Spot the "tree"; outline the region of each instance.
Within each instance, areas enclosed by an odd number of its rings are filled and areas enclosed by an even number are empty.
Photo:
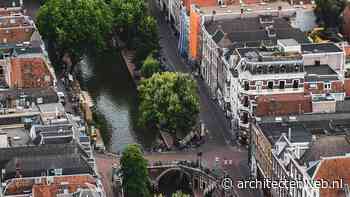
[[[150,54],[143,63],[142,67],[141,68],[141,73],[143,77],[148,78],[152,76],[152,75],[161,71],[161,67],[160,62],[153,57],[153,54]]]
[[[126,195],[124,196],[133,197],[150,197],[151,195],[149,190],[150,184],[148,175],[147,162],[144,158],[139,145],[135,144],[129,144],[124,150],[122,154],[120,161],[121,167],[120,171],[123,182],[123,188]]]
[[[124,35],[126,39],[132,38],[136,35],[137,31],[137,28],[140,23],[141,20],[145,17],[147,9],[146,4],[144,0],[111,0],[110,6],[113,13],[114,23],[115,27],[118,29],[119,33],[125,33],[122,35]]]
[[[155,74],[150,78],[142,81],[139,87],[139,93],[140,101],[139,110],[140,114],[139,121],[142,126],[147,127],[158,127],[167,132],[186,134],[191,131],[192,127],[196,124],[199,112],[199,98],[197,90],[197,86],[195,82],[188,74],[165,72]]]
[[[51,46],[57,52],[56,57],[57,61],[62,61],[63,56],[68,55],[71,61],[73,66],[80,62],[83,56],[89,52],[97,52],[106,49],[106,39],[112,28],[112,14],[110,9],[106,3],[102,0],[47,0],[43,6],[39,10],[37,20],[37,25],[40,33],[44,39],[48,40]]]
[[[148,55],[150,53],[154,51],[158,51],[160,49],[159,42],[159,38],[157,26],[157,23],[154,17],[148,16],[142,19],[139,25],[138,30],[137,38],[135,39],[136,47],[136,60],[135,58],[136,63],[143,61]]]
[[[318,22],[323,22],[325,28],[336,28],[340,26],[342,22],[341,17],[341,15],[346,5],[346,0],[317,0],[315,1],[316,5],[315,13],[318,19]]]
[[[172,194],[172,197],[190,197],[190,195],[183,193],[180,191],[175,192],[177,193]]]

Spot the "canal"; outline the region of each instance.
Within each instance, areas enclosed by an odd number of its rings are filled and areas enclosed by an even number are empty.
[[[137,112],[138,104],[136,87],[131,78],[126,66],[119,53],[120,52],[110,50],[97,57],[88,57],[83,60],[80,65],[81,77],[81,86],[90,93],[94,101],[97,112],[102,115],[108,128],[103,135],[108,135],[110,140],[107,142],[108,148],[111,152],[120,152],[127,144],[134,143],[140,143],[145,149],[149,148],[154,140],[154,136],[153,132],[143,130],[137,127]]]

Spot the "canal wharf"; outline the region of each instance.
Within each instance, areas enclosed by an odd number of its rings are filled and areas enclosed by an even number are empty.
[[[138,85],[139,80],[138,80],[140,77],[140,71],[137,71],[137,67],[136,66],[133,62],[133,61],[135,57],[135,51],[130,50],[126,49],[122,49],[121,51],[121,55],[123,60],[127,66],[127,68],[133,81],[135,85]]]

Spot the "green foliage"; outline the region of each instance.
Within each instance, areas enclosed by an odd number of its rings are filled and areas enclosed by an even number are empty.
[[[139,110],[140,114],[139,121],[142,126],[147,127],[161,127],[162,130],[174,133],[175,132],[181,132],[181,134],[185,134],[191,131],[192,127],[196,124],[199,112],[199,99],[196,82],[187,74],[177,73],[166,72],[154,74],[151,78],[142,81],[139,87],[139,93],[140,101]]]
[[[152,75],[161,71],[161,66],[159,61],[154,58],[152,54],[150,54],[143,63],[142,67],[141,68],[141,73],[143,77],[148,78],[152,76]]]
[[[125,28],[127,29],[135,26],[135,24],[139,24],[141,19],[145,17],[146,11],[146,4],[144,0],[111,0],[111,1],[110,5],[113,13],[115,26],[119,28]]]
[[[342,22],[341,17],[341,15],[346,5],[346,0],[315,0],[316,6],[315,13],[318,19],[318,22],[323,22],[324,26],[327,28],[336,28],[340,26]]]
[[[190,197],[190,195],[182,193],[181,191],[177,191],[176,193],[172,194],[172,197]]]
[[[133,197],[150,197],[151,195],[149,190],[150,184],[148,175],[147,162],[144,158],[139,145],[135,144],[129,144],[124,150],[122,156],[120,160],[121,168],[120,170],[123,182],[123,188],[126,195],[124,196]]]
[[[138,27],[138,32],[136,40],[135,38],[136,52],[136,60],[135,58],[136,63],[142,62],[148,55],[149,54],[154,51],[158,51],[160,49],[159,42],[159,37],[157,27],[157,23],[154,17],[149,16],[142,18],[141,22]]]
[[[112,26],[112,14],[110,9],[106,3],[102,0],[47,0],[43,6],[39,10],[37,18],[37,25],[41,35],[50,42],[54,44],[59,57],[62,58],[64,54],[68,54],[74,64],[78,63],[85,54],[92,51],[99,51],[106,48],[106,37],[111,32]]]

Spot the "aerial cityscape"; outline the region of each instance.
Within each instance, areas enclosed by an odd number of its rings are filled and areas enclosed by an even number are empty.
[[[0,0],[0,197],[350,197],[350,0]]]

